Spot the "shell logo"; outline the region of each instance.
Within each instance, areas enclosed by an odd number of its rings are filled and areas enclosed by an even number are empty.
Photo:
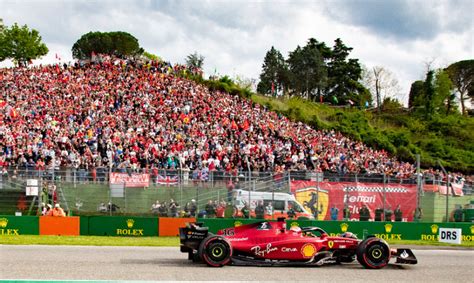
[[[391,233],[393,225],[391,224],[386,224],[384,225],[385,229],[386,234],[387,233]]]
[[[127,226],[128,228],[132,228],[134,224],[134,220],[132,219],[128,219],[126,220]]]
[[[301,249],[301,253],[305,258],[309,258],[315,255],[317,251],[316,247],[312,244],[304,244]]]
[[[242,225],[242,222],[240,221],[235,221],[234,223],[234,227],[238,227]]]
[[[438,225],[434,224],[430,226],[431,228],[431,232],[434,234],[436,234],[438,230]]]
[[[1,228],[5,228],[6,227],[8,223],[8,219],[6,218],[0,218],[0,226]]]
[[[341,231],[343,232],[347,232],[349,225],[350,224],[345,223],[341,223],[343,224],[340,224]]]

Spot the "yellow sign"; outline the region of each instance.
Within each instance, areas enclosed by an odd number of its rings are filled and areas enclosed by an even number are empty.
[[[242,225],[242,222],[240,221],[235,221],[234,223],[234,227],[238,227]]]
[[[387,233],[391,233],[391,231],[393,226],[392,224],[388,224],[388,223],[384,225],[385,229],[386,234]]]
[[[433,234],[437,234],[438,229],[438,225],[434,224],[432,225],[431,226],[431,231]]]
[[[19,235],[19,229],[3,229],[7,227],[8,223],[8,219],[6,218],[0,218],[0,235]]]
[[[118,229],[116,230],[116,234],[122,236],[142,236],[144,235],[143,231],[145,230],[141,229],[132,229],[135,221],[132,219],[128,219],[127,218],[126,223],[128,229]]]
[[[471,225],[470,228],[471,234],[474,234],[474,225]]]
[[[328,247],[331,248],[334,246],[334,242],[333,241],[329,241],[328,243]]]
[[[8,219],[6,218],[0,218],[0,228],[6,228],[6,227],[8,223]]]
[[[290,225],[290,227],[299,227],[299,224],[296,222],[292,222]]]
[[[341,223],[340,226],[342,232],[347,232],[349,225],[350,224],[345,223]]]

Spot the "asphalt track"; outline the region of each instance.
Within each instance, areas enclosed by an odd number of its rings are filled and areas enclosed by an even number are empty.
[[[350,264],[319,267],[250,267],[228,266],[221,268],[210,268],[202,264],[194,264],[188,261],[186,254],[180,253],[178,247],[103,247],[81,246],[40,246],[0,245],[0,279],[61,280],[154,280],[219,281],[279,281],[292,282],[296,281],[331,282],[473,282],[474,256],[474,250],[413,250],[419,261],[418,265],[409,266],[391,265],[381,270],[366,270],[356,263]]]

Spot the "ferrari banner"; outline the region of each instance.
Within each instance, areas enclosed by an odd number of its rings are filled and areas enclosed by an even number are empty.
[[[373,221],[376,209],[380,209],[391,210],[390,215],[394,221],[394,210],[399,206],[402,216],[402,221],[412,221],[417,204],[417,192],[416,185],[396,184],[363,183],[341,182],[319,182],[319,191],[317,188],[317,182],[313,181],[291,181],[291,191],[295,194],[295,198],[311,213],[318,216],[317,219],[322,220],[342,220],[344,208],[348,209],[350,220],[360,220],[360,210],[364,205],[368,208],[370,215],[369,219]]]
[[[110,176],[110,184],[117,185],[122,184],[126,187],[136,187],[138,188],[149,187],[150,174],[140,174],[132,173],[134,174],[120,173],[111,173]]]

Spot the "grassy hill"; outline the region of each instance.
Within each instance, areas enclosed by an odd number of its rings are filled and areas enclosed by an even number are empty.
[[[384,149],[405,161],[415,162],[415,154],[421,154],[421,167],[426,168],[436,166],[436,162],[439,158],[444,167],[448,170],[459,171],[470,174],[474,173],[474,119],[456,114],[445,116],[434,117],[430,122],[400,109],[386,110],[379,114],[372,111],[361,110],[354,108],[336,108],[323,104],[311,102],[300,98],[276,99],[254,94],[250,97],[254,102],[265,106],[269,109],[282,114],[294,120],[301,121],[320,129],[335,129],[354,139],[359,140],[375,148]]]

